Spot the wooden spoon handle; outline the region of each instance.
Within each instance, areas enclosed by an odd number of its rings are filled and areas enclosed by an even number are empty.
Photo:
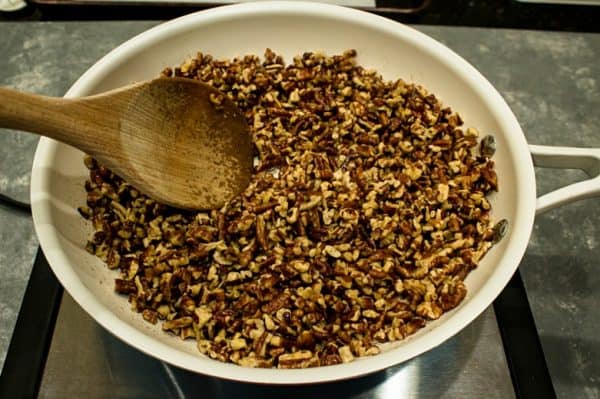
[[[20,92],[0,86],[0,127],[26,131],[35,133],[61,141],[86,151],[93,150],[100,146],[110,145],[113,138],[103,134],[102,124],[106,124],[107,118],[99,117],[99,115],[106,114],[106,109],[103,113],[101,109],[105,105],[98,101],[91,101],[87,98],[77,99],[69,99],[44,96]],[[113,123],[119,123],[113,119]]]
[[[64,125],[69,123],[69,114],[61,111],[64,106],[61,99],[46,97],[28,93],[19,92],[11,89],[0,87],[0,127],[26,131],[36,133],[60,140],[64,130]]]

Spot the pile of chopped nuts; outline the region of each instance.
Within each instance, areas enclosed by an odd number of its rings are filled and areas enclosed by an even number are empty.
[[[162,323],[162,329],[185,339],[195,339],[199,350],[211,358],[252,367],[302,368],[350,362],[356,357],[378,354],[380,344],[405,338],[459,304],[466,295],[465,278],[495,241],[487,194],[498,188],[490,152],[478,148],[478,130],[464,127],[459,115],[443,105],[422,87],[399,80],[386,82],[378,73],[357,65],[354,49],[335,56],[306,52],[286,66],[282,58],[267,48],[263,60],[254,55],[221,61],[202,53],[177,68],[164,70],[163,75],[199,79],[221,90],[239,105],[249,122],[258,160],[250,187],[219,210],[193,213],[170,208],[148,198],[90,157],[84,160],[91,173],[86,185],[87,203],[79,212],[92,223],[95,231],[86,248],[120,273],[114,290],[128,296],[132,308],[150,323]]]

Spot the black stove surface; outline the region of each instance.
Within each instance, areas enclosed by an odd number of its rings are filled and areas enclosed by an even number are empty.
[[[465,26],[587,32],[600,32],[600,6],[568,5],[529,3],[513,0],[374,0],[375,7],[366,7],[367,10],[386,16],[404,23],[430,25]],[[121,0],[117,3],[113,0],[28,0],[29,5],[24,9],[16,12],[6,13],[0,12],[0,21],[34,20],[38,21],[61,20],[165,20],[217,5],[216,0],[196,0],[192,3],[185,3],[178,0]]]

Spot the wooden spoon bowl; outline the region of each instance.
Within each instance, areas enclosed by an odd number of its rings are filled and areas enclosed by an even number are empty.
[[[67,143],[87,153],[142,192],[162,203],[184,209],[212,209],[221,207],[225,202],[241,192],[248,185],[252,172],[253,147],[244,115],[230,99],[213,87],[195,80],[183,78],[158,78],[93,96],[70,99],[46,97],[0,88],[0,126],[33,132]]]

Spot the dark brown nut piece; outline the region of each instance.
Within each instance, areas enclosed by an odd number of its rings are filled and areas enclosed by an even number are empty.
[[[270,315],[282,308],[287,307],[286,305],[289,305],[289,300],[290,298],[288,294],[282,293],[277,296],[264,305],[263,304],[262,310],[265,314]]]
[[[462,301],[466,295],[466,288],[462,281],[456,284],[451,286],[443,291],[440,295],[440,299],[439,299],[441,307],[445,311],[452,309],[458,305]]]
[[[115,279],[115,291],[121,294],[134,294],[137,292],[137,288],[134,282],[134,281],[131,280]]]
[[[165,321],[162,325],[162,329],[165,330],[175,330],[192,325],[193,320],[192,317],[191,317],[185,316],[187,317],[184,317],[172,320]]]
[[[225,99],[225,97],[223,94],[219,93],[219,94],[212,93],[209,95],[209,99],[212,104],[218,107],[222,105]]]
[[[302,350],[293,353],[287,354],[283,354],[278,357],[278,367],[283,369],[302,368],[312,367],[313,366],[318,365],[319,361],[313,354],[310,350]]]
[[[106,263],[109,268],[113,269],[118,267],[120,263],[121,256],[115,249],[111,248],[112,249],[109,249],[107,254]]]
[[[496,141],[493,135],[486,135],[482,140],[480,144],[480,154],[485,157],[491,158],[495,153],[496,151]]]
[[[158,315],[156,311],[149,309],[144,309],[142,313],[142,315],[144,319],[145,320],[152,324],[156,324],[158,320]]]
[[[507,234],[509,226],[509,222],[505,219],[501,219],[493,228],[493,243],[495,244],[499,243],[506,234]]]
[[[427,318],[431,320],[435,320],[439,318],[442,314],[443,310],[441,306],[434,302],[423,302],[417,306],[416,313],[421,316]]]

